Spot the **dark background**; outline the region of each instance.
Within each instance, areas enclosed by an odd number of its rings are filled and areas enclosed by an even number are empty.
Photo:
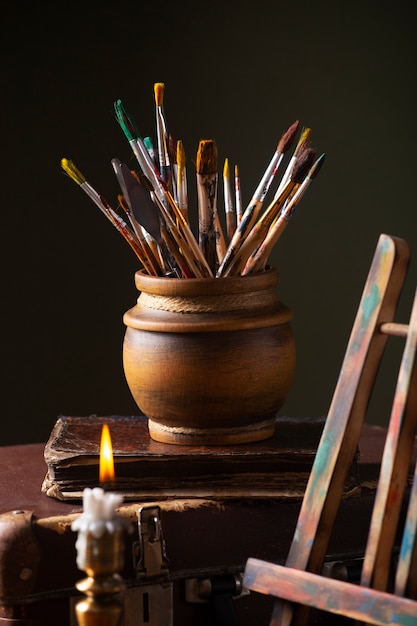
[[[185,2],[132,2],[120,0],[112,3],[69,3],[1,2],[1,62],[2,242],[2,416],[0,445],[46,441],[58,415],[133,414],[137,411],[123,376],[121,353],[124,332],[123,313],[135,303],[134,273],[138,268],[135,255],[93,203],[60,169],[61,157],[71,158],[94,186],[114,205],[119,190],[110,162],[114,156],[133,164],[130,149],[113,115],[113,102],[121,97],[135,117],[143,136],[155,134],[153,83],[165,82],[165,107],[170,133],[183,140],[187,155],[191,202],[193,197],[193,160],[200,138],[216,138],[221,164],[226,156],[240,167],[244,205],[249,200],[283,132],[295,120],[312,128],[313,145],[327,156],[322,172],[308,192],[272,256],[280,272],[279,296],[294,312],[293,327],[297,344],[297,369],[294,384],[282,413],[290,416],[323,415],[328,409],[362,289],[380,232],[406,238],[414,254],[417,249],[415,185],[416,158],[415,79],[416,41],[411,2],[362,1],[345,3],[293,1]],[[369,419],[385,424],[397,353],[397,346],[389,350]],[[416,263],[413,258],[399,314],[406,321],[417,278]]]

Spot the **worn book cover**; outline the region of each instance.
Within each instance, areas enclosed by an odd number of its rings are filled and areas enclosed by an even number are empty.
[[[146,416],[93,416],[59,416],[45,447],[44,454],[47,471],[41,490],[48,495],[63,500],[81,500],[83,488],[98,486],[101,429],[104,423],[108,424],[111,434],[115,472],[115,481],[111,489],[123,494],[125,500],[197,497],[223,498],[302,498],[324,423],[324,418],[277,418],[274,436],[264,441],[226,446],[186,446],[160,443],[150,439]],[[347,494],[354,494],[359,488],[356,459],[350,471],[346,487]]]

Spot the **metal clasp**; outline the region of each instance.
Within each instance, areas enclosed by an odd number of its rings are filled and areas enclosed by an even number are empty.
[[[168,571],[168,560],[166,556],[165,544],[163,538],[161,519],[161,511],[159,506],[144,506],[139,508],[138,513],[138,531],[139,539],[135,546],[136,566],[136,570],[139,577],[151,577],[160,576]]]
[[[138,511],[138,541],[133,544],[134,565],[137,573],[138,584],[127,589],[125,593],[125,606],[123,626],[173,626],[173,583],[168,580],[168,560],[166,556],[165,546],[162,529],[160,506],[141,506]]]

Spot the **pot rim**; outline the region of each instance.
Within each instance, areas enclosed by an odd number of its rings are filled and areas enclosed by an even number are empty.
[[[243,276],[228,276],[217,278],[179,278],[152,276],[147,274],[142,269],[135,272],[135,284],[138,291],[152,293],[157,295],[172,296],[181,296],[216,295],[247,292],[254,292],[272,288],[278,285],[279,279],[279,275],[278,270],[274,267],[270,266],[264,271],[254,274]]]

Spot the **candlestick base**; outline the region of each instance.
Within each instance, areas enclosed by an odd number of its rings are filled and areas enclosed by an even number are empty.
[[[79,531],[76,543],[78,567],[86,573],[87,577],[77,582],[75,587],[87,596],[77,602],[75,609],[78,626],[118,626],[123,610],[122,593],[125,587],[124,583],[119,573],[123,567],[123,556],[124,552],[123,539],[124,531],[128,528],[127,521],[116,513],[115,508],[120,498],[113,493],[105,493],[100,487],[92,490],[85,489],[83,498],[84,510],[83,514],[73,522],[72,528]]]
[[[78,601],[75,607],[76,618],[79,626],[116,626],[119,624],[123,610],[123,603],[120,596],[123,591],[125,586],[121,578],[117,573],[106,577],[88,577],[77,582],[76,586],[78,590],[85,594],[85,597]]]

